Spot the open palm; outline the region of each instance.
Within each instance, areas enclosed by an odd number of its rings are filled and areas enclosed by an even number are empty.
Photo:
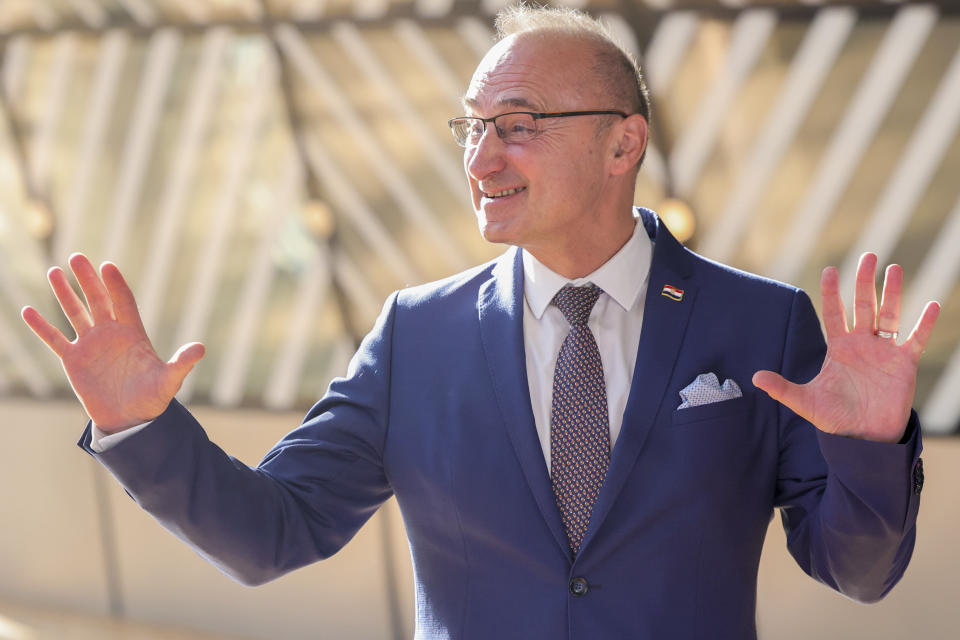
[[[48,279],[60,305],[76,333],[76,340],[70,341],[31,306],[22,310],[23,319],[60,359],[72,387],[93,422],[103,431],[110,433],[153,419],[165,410],[194,364],[204,356],[204,346],[198,343],[185,344],[167,363],[158,357],[143,327],[134,297],[118,268],[111,263],[104,263],[99,274],[84,254],[73,254],[69,262],[87,302],[83,303],[68,283],[66,274],[56,266],[49,270]]]
[[[822,307],[827,343],[827,353],[821,372],[807,384],[797,385],[770,371],[758,371],[753,378],[754,384],[823,431],[839,435],[883,442],[897,442],[903,437],[913,402],[919,361],[941,308],[937,302],[928,303],[907,340],[902,344],[897,343],[903,275],[899,265],[891,265],[886,271],[881,305],[878,312],[875,284],[877,256],[868,252],[860,260],[856,281],[853,328],[849,329],[838,286],[839,276],[835,267],[825,268],[821,282]]]

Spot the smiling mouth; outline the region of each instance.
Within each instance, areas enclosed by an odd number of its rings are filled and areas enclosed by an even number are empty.
[[[497,192],[493,193],[482,192],[483,197],[493,199],[500,198],[516,194],[524,191],[527,187],[518,187]]]

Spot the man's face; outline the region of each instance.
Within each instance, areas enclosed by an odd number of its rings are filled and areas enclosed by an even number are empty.
[[[480,230],[486,241],[522,246],[535,254],[568,246],[571,239],[591,228],[598,198],[608,182],[601,141],[597,134],[598,118],[612,116],[581,116],[537,120],[539,135],[523,144],[508,144],[500,139],[491,122],[477,146],[465,148],[464,163]],[[490,117],[512,111],[554,112],[613,108],[599,90],[590,70],[592,55],[587,43],[556,36],[513,36],[498,43],[479,64],[464,100],[469,116]]]

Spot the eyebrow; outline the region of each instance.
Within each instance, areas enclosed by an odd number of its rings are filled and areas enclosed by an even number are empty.
[[[498,101],[495,105],[515,108],[521,108],[539,111],[540,107],[535,105],[525,98],[520,97],[516,98],[509,98]],[[465,109],[470,109],[475,110],[479,103],[477,100],[465,96],[460,100]]]

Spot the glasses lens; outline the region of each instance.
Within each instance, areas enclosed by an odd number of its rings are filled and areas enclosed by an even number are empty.
[[[482,136],[484,131],[484,123],[478,119],[465,117],[451,119],[450,125],[453,135],[457,143],[461,146],[469,146],[477,143]]]
[[[509,113],[497,117],[494,123],[497,129],[499,135],[506,143],[516,143],[525,142],[533,138],[536,133],[536,122],[532,115],[527,113]]]

